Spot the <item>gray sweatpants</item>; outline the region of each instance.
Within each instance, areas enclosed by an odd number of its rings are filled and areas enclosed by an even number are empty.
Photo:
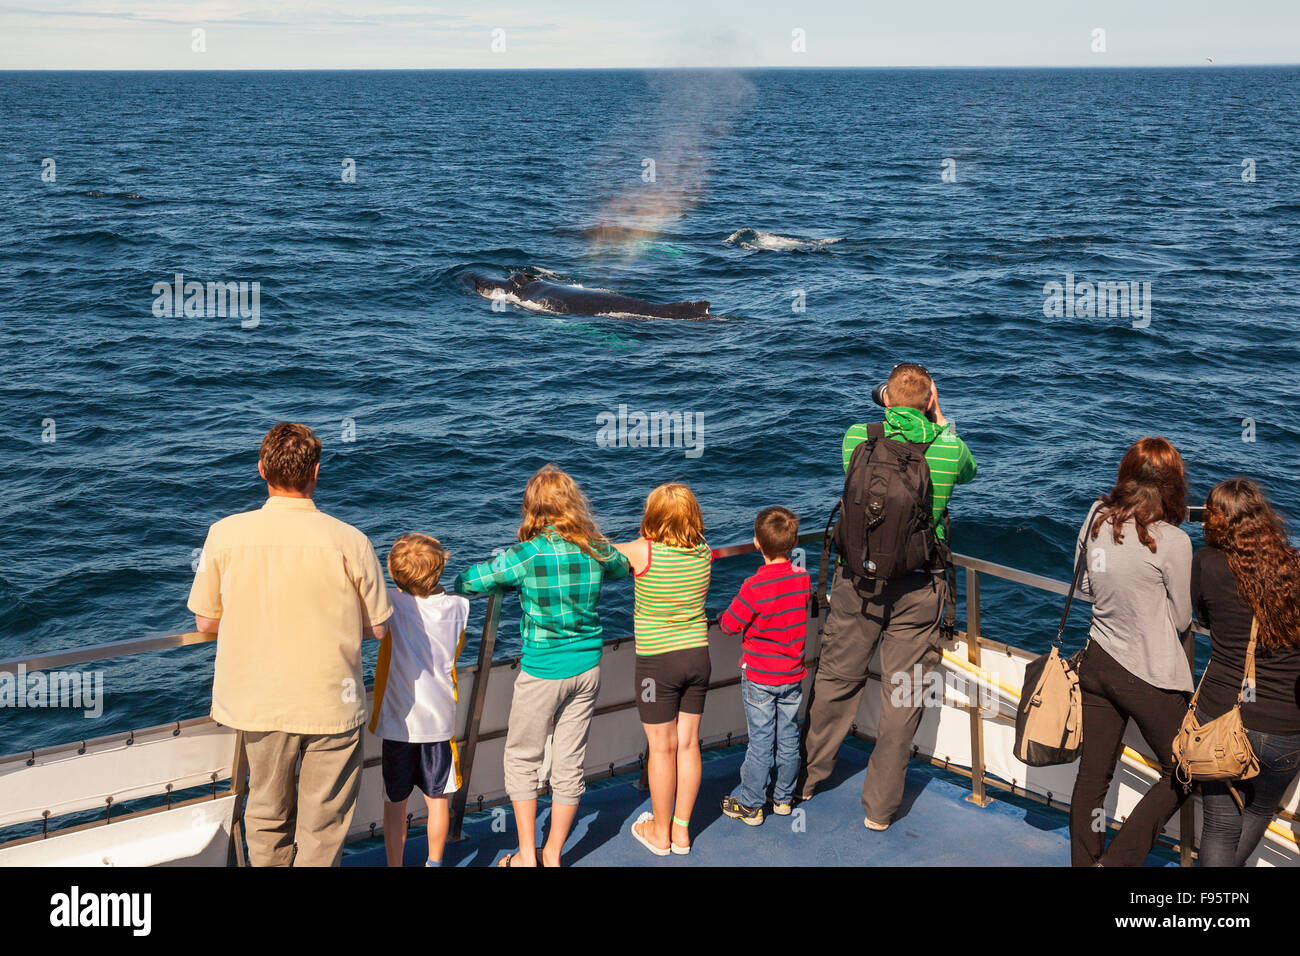
[[[817,673],[807,719],[805,746],[806,779],[801,798],[807,800],[834,769],[836,755],[855,719],[868,677],[868,665],[879,642],[881,654],[882,687],[879,727],[863,785],[862,804],[866,816],[874,822],[888,823],[901,804],[912,743],[921,719],[924,693],[898,694],[897,688],[913,684],[914,668],[919,664],[924,675],[938,665],[941,658],[940,632],[948,585],[943,575],[913,575],[884,584],[877,595],[864,599],[838,569],[830,593],[830,609],[822,639]]]
[[[585,790],[583,769],[589,729],[600,685],[600,669],[598,665],[571,678],[548,679],[532,676],[521,670],[515,682],[504,754],[504,782],[511,801],[526,801],[536,798],[544,782],[539,779],[543,764],[547,735],[553,736],[550,781],[553,804],[576,805]]]

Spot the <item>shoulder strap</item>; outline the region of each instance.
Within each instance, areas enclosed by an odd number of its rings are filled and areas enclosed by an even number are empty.
[[[867,438],[855,446],[845,471],[845,477],[841,497],[836,503],[826,523],[822,545],[815,602],[818,610],[827,606],[827,590],[829,586],[830,558],[837,519],[843,509],[844,503],[849,494],[853,460],[865,444],[864,454],[869,457],[873,450],[876,442],[884,438],[884,422],[875,422],[867,425]],[[856,502],[860,504],[860,495]]]
[[[1246,658],[1245,673],[1243,682],[1237,697],[1237,705],[1243,704],[1244,691],[1247,686],[1255,687],[1255,659],[1258,625],[1257,618],[1252,618],[1252,623]]]
[[[1094,517],[1100,502],[1096,501],[1090,509],[1076,558],[1073,577],[1070,585],[1057,634],[1053,642],[1054,646],[1058,648],[1062,645],[1062,638],[1067,622],[1074,595],[1081,581],[1085,565],[1086,547]]]
[[[828,575],[830,568],[830,558],[833,544],[835,520],[842,508],[843,498],[834,507],[827,522],[822,543],[816,593],[814,601],[814,612],[819,614],[821,608],[828,607],[827,598],[827,590],[829,586]]]
[[[1244,691],[1247,686],[1254,687],[1255,683],[1255,655],[1258,625],[1257,619],[1253,618],[1248,646],[1247,650],[1243,681],[1238,693],[1235,706],[1239,707],[1243,704]],[[1189,710],[1194,710],[1207,672],[1209,668],[1207,664],[1196,687],[1189,704]]]
[[[867,428],[868,436],[853,449],[845,475],[844,489],[841,499],[841,503],[847,500],[854,470],[853,465],[860,453],[866,459],[871,459],[876,443],[884,438],[883,423],[872,423]],[[853,499],[854,505],[861,505],[863,498],[863,487],[859,484]]]

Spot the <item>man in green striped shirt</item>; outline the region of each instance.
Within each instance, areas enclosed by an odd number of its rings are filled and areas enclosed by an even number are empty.
[[[817,673],[808,712],[801,800],[811,799],[818,786],[830,776],[839,749],[857,717],[874,651],[880,651],[881,697],[875,743],[861,792],[867,830],[886,830],[902,802],[907,764],[925,700],[925,681],[918,687],[915,676],[933,671],[941,661],[941,626],[949,592],[948,577],[940,570],[923,570],[882,581],[873,580],[864,593],[841,565],[836,570],[830,594],[830,608],[822,634]],[[955,485],[972,481],[978,468],[972,454],[942,413],[933,379],[923,367],[908,362],[894,368],[886,385],[884,435],[891,440],[930,443],[926,455],[933,485],[932,516],[937,538],[944,539],[943,515]],[[850,426],[842,441],[842,459],[846,473],[854,449],[869,436],[867,424]]]
[[[939,406],[936,390],[931,380],[931,397],[934,421],[922,410],[899,404],[888,405],[885,417],[885,435],[889,439],[924,443],[932,442],[926,454],[933,486],[932,514],[937,536],[942,539],[945,535],[942,518],[956,484],[966,484],[975,477],[977,470],[976,461],[963,440],[957,436],[954,428],[943,415]],[[846,472],[854,449],[867,438],[868,424],[854,424],[846,431],[842,444],[843,467]]]

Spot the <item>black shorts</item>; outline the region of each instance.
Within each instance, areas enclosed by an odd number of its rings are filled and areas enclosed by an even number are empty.
[[[636,657],[635,688],[638,711],[641,721],[646,724],[658,724],[672,721],[681,713],[698,715],[703,713],[706,695],[711,675],[710,649],[706,646],[669,652],[662,654]]]
[[[401,803],[408,799],[414,787],[418,787],[427,797],[439,797],[455,792],[459,783],[459,773],[454,745],[451,741],[419,743],[386,740],[382,740],[381,765],[386,799],[390,802]]]

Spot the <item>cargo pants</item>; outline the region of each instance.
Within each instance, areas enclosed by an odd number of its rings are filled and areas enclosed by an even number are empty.
[[[943,575],[920,572],[881,584],[874,595],[864,598],[839,567],[831,588],[829,613],[822,637],[818,667],[809,708],[804,746],[804,781],[799,794],[806,801],[832,773],[838,751],[855,720],[868,678],[870,660],[879,644],[882,681],[879,727],[863,785],[862,806],[868,820],[888,824],[901,803],[913,739],[920,724],[925,697],[920,687],[913,687],[917,664],[926,675],[941,661],[941,629],[949,583]]]

